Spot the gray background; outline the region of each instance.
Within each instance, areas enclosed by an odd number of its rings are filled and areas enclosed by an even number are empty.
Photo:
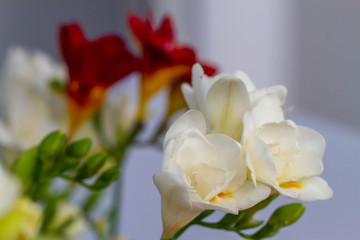
[[[316,129],[327,138],[327,150],[324,158],[325,168],[323,176],[334,190],[335,196],[329,201],[306,203],[307,209],[302,219],[295,225],[283,230],[275,239],[356,239],[360,211],[358,205],[360,196],[358,182],[360,138],[359,90],[360,52],[360,1],[352,0],[338,1],[334,0],[264,1],[214,0],[154,1],[99,1],[80,0],[72,1],[0,1],[0,61],[4,58],[7,48],[16,45],[43,50],[59,60],[56,35],[56,29],[60,23],[76,20],[80,22],[90,37],[109,32],[121,33],[131,43],[125,22],[126,12],[132,10],[141,13],[146,9],[152,9],[158,21],[164,12],[171,12],[175,19],[179,40],[196,46],[201,57],[219,64],[220,70],[240,69],[245,70],[259,87],[282,83],[289,88],[289,106],[294,106],[295,110],[289,117],[299,123]],[[160,169],[161,152],[151,149],[133,149],[126,165],[122,225],[121,229],[129,239],[158,239],[161,231],[160,198],[152,182],[152,174]],[[193,227],[183,235],[182,239],[237,239],[234,234]],[[260,215],[267,216],[274,207],[289,200],[281,198],[274,203],[273,207]],[[153,105],[160,107],[162,99],[157,99]],[[82,239],[91,239],[85,235]]]

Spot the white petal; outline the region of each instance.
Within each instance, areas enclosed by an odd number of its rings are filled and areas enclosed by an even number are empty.
[[[299,141],[298,141],[301,148],[305,148],[321,157],[323,156],[325,149],[326,144],[325,140],[321,134],[314,130],[310,128],[302,126],[298,126],[299,132]]]
[[[255,90],[256,88],[255,84],[253,83],[245,72],[241,71],[237,70],[239,71],[227,72],[221,73],[215,76],[216,79],[227,78],[232,78],[230,79],[236,78],[240,79],[245,85],[247,89],[248,92],[251,92]]]
[[[162,215],[163,227],[164,231],[163,236],[165,238],[169,238],[173,236],[176,232],[187,224],[194,219],[197,215],[201,213],[202,209],[192,208],[192,205],[190,201],[189,194],[188,186],[183,182],[176,175],[166,172],[162,171],[154,174],[154,182],[158,189],[161,195],[161,201]]]
[[[329,186],[326,181],[319,177],[309,177],[311,178],[306,178],[298,182],[303,186],[301,190],[300,191],[300,195],[299,200],[306,201],[322,200],[326,200],[332,197],[333,196],[333,192],[331,188]]]
[[[298,129],[299,136],[298,139],[299,150],[300,149],[298,156],[291,161],[284,171],[278,181],[291,181],[298,180],[305,177],[309,177],[316,176],[321,174],[324,168],[322,158],[325,148],[325,141],[323,137],[318,133],[312,129],[300,126]]]
[[[332,197],[333,196],[333,192],[331,188],[329,186],[326,181],[319,177],[308,177],[310,178],[305,178],[299,181],[297,181],[297,187],[291,188],[285,188],[279,189],[280,193],[281,193],[291,198],[295,198],[302,201],[326,200]]]
[[[248,152],[251,163],[256,175],[256,178],[261,181],[266,181],[266,183],[277,184],[276,177],[277,174],[275,164],[273,161],[271,151],[265,143],[255,136],[250,136],[247,140],[246,144],[246,148]]]
[[[239,189],[238,191],[234,193],[234,197],[237,203],[239,210],[243,210],[251,207],[268,197],[271,191],[271,188],[264,184],[259,183],[255,186],[252,181],[246,181]]]
[[[5,123],[0,120],[0,144],[3,145],[8,145],[13,143],[13,137],[9,130],[5,124]]]
[[[0,202],[0,218],[8,212],[16,202],[20,194],[20,187],[19,183],[15,177],[11,175],[0,165],[0,197],[1,195]]]
[[[256,90],[250,93],[250,97],[252,105],[256,103],[260,99],[265,96],[268,95],[272,95],[277,97],[280,101],[281,105],[284,105],[286,99],[287,91],[286,87],[281,85],[275,85],[277,86],[272,86],[268,88],[264,88]]]
[[[210,89],[206,98],[206,117],[210,126],[214,132],[223,133],[232,137],[236,139],[240,140],[242,131],[242,118],[244,113],[249,107],[249,96],[246,87],[242,81],[238,79],[233,79],[223,78],[214,83]]]
[[[199,82],[200,78],[204,75],[204,71],[200,64],[199,63],[195,63],[192,68],[192,85],[195,87]]]
[[[241,149],[241,146],[235,141],[231,138],[225,135],[221,134],[207,134],[207,139],[212,143],[216,150],[218,155],[217,166],[223,167],[229,170],[236,170],[237,174],[234,181],[237,186],[242,184],[246,181],[247,170]]]
[[[181,89],[185,100],[187,104],[190,109],[194,109],[199,110],[199,105],[198,107],[197,99],[195,95],[194,90],[189,84],[185,83],[181,85]]]
[[[193,204],[194,207],[199,208],[210,210],[215,210],[225,212],[225,213],[238,214],[239,209],[238,208],[237,204],[234,198],[226,198],[222,199],[218,203],[212,204],[214,203],[210,203],[203,201],[194,201]]]
[[[251,114],[255,122],[256,127],[258,127],[258,128],[267,123],[278,122],[284,120],[284,114],[282,109],[280,100],[276,97],[272,95],[266,95],[258,100],[254,106],[251,111]]]
[[[267,123],[260,129],[256,135],[258,137],[268,145],[271,147],[271,151],[276,154],[276,153],[294,155],[292,154],[297,154],[298,149],[297,146],[298,132],[296,126],[290,121],[284,121],[277,123]]]
[[[243,118],[243,129],[241,141],[240,143],[243,145],[245,145],[245,141],[247,136],[248,136],[256,131],[255,121],[253,119],[251,114],[248,111],[244,113]]]
[[[187,176],[193,173],[197,168],[199,163],[204,163],[208,164],[212,166],[216,166],[216,159],[217,161],[216,151],[213,146],[206,138],[201,132],[196,129],[189,129],[182,134],[179,138],[176,143],[175,150],[172,161],[173,161],[179,164],[184,172]]]
[[[322,161],[322,158],[315,154],[306,150],[301,150],[300,155],[298,158],[294,158],[290,165],[288,165],[281,175],[278,180],[281,181],[295,181],[300,179],[304,177],[309,177],[316,176],[322,173],[324,168]]]
[[[196,110],[190,110],[185,113],[173,123],[167,132],[164,139],[164,144],[165,146],[166,142],[172,139],[179,137],[185,130],[193,128],[198,130],[205,135],[206,131],[206,123],[202,113]]]

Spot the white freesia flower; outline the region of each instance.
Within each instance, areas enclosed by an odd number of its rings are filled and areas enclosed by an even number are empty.
[[[0,215],[0,219],[13,207],[17,200],[20,194],[20,185],[18,181],[0,165]]]
[[[12,48],[9,52],[3,68],[1,94],[3,104],[2,109],[2,116],[0,120],[0,144],[4,146],[16,148],[21,150],[26,149],[38,143],[45,135],[54,130],[64,128],[64,121],[66,118],[66,112],[65,101],[57,94],[50,89],[50,80],[54,78],[61,80],[65,80],[66,73],[64,68],[60,65],[53,62],[48,56],[41,52],[28,53],[27,51],[21,48]]]
[[[224,73],[218,75],[214,77],[209,77],[205,75],[203,69],[198,63],[193,66],[192,81],[192,87],[187,84],[183,84],[182,89],[185,98],[188,104],[189,108],[200,110],[205,116],[208,125],[212,132],[217,133],[223,133],[239,141],[241,139],[243,127],[243,116],[246,111],[251,111],[261,115],[266,116],[266,121],[271,122],[278,121],[279,115],[282,120],[284,114],[281,107],[284,104],[287,90],[284,86],[274,86],[269,88],[257,89],[254,84],[244,72],[240,71]],[[261,107],[261,112],[259,110],[259,104]],[[264,108],[261,106],[267,106]]]
[[[84,233],[88,228],[89,227],[87,222],[84,217],[83,214],[82,210],[77,207],[77,206],[67,202],[62,202],[58,205],[54,218],[50,224],[49,228],[54,230],[55,231],[63,224],[70,219],[73,219],[73,222],[65,229],[64,234],[66,238],[72,238],[80,235]]]
[[[226,135],[220,134],[208,134],[205,120],[201,112],[194,110],[190,110],[177,120],[170,128],[165,136],[164,145],[164,155],[162,165],[162,170],[154,175],[154,181],[162,197],[162,215],[164,232],[162,238],[167,239],[173,236],[176,232],[187,224],[204,210],[209,209],[219,210],[229,213],[237,214],[239,210],[246,209],[254,205],[267,197],[270,193],[270,188],[258,182],[256,188],[252,181],[247,180],[247,169],[243,158],[243,154],[241,148],[238,143]]]
[[[103,105],[102,112],[102,129],[104,134],[111,144],[117,144],[117,142],[123,140],[123,138],[127,138],[127,136],[132,130],[135,125],[137,116],[137,110],[135,105],[127,94],[123,94],[121,98],[111,99],[110,95],[107,97]]]
[[[282,106],[285,101],[287,90],[282,86],[274,86],[258,90],[244,72],[223,73],[212,78],[205,76],[200,64],[193,66],[192,87],[187,84],[183,85],[183,93],[190,108],[197,109],[203,112],[206,117],[207,123],[212,132],[223,133],[238,141],[242,145],[246,163],[255,184],[259,181],[273,187],[285,196],[302,200],[309,201],[329,198],[334,194],[326,182],[318,176],[323,170],[322,158],[325,147],[325,142],[322,136],[314,130],[297,125],[291,121],[285,121]]]
[[[38,233],[41,221],[41,208],[30,200],[28,198],[20,197],[20,185],[16,178],[6,171],[0,166],[0,235],[0,239],[9,240],[15,240],[22,239],[27,240],[34,239],[37,234]]]
[[[266,123],[258,126],[251,113],[246,113],[244,117],[244,122],[245,128],[242,142],[246,150],[246,162],[251,172],[253,180],[262,182],[272,186],[282,194],[288,197],[305,201],[324,200],[332,197],[333,193],[331,189],[325,181],[319,177],[323,170],[322,158],[325,150],[325,140],[319,133],[312,129],[302,126],[298,126],[293,122],[289,120],[285,120],[275,123]]]

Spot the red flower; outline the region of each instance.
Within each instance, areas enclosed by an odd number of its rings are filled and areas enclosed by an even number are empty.
[[[81,124],[95,113],[101,106],[104,95],[106,91],[111,85],[120,80],[138,68],[138,64],[137,60],[127,49],[124,42],[119,36],[113,35],[106,35],[92,41],[88,40],[77,23],[61,26],[59,33],[60,44],[63,57],[68,68],[69,76],[69,81],[67,86],[68,106],[70,121],[70,133],[73,133]]]
[[[172,105],[171,101],[177,101],[179,97],[182,98],[179,85],[183,82],[190,82],[192,65],[198,61],[195,51],[189,47],[179,46],[175,38],[171,20],[169,16],[165,16],[158,29],[154,29],[150,16],[143,20],[133,13],[128,18],[130,28],[141,49],[140,67],[141,77],[141,96],[139,116],[140,118],[144,117],[146,104],[153,95],[165,87],[169,87],[176,92],[170,99],[170,105]],[[211,75],[215,73],[215,68],[205,65],[206,74]],[[184,107],[184,104],[172,104],[174,105]]]

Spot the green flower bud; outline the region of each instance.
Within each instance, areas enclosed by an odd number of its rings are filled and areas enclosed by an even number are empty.
[[[109,185],[118,178],[119,174],[119,169],[117,166],[106,170],[107,171],[104,171],[96,181],[92,187],[93,190],[100,190],[108,186]]]
[[[272,214],[268,221],[266,225],[253,235],[251,235],[251,239],[261,239],[273,236],[279,232],[280,228],[281,228],[289,225],[295,222],[301,217],[305,210],[305,206],[303,204],[299,203],[291,203],[293,204],[288,204],[280,207]]]
[[[278,227],[288,226],[289,225],[295,222],[301,217],[305,210],[305,206],[303,204],[299,203],[291,203],[293,204],[288,204],[280,207],[273,213],[268,222],[270,224],[272,224]]]
[[[57,131],[53,132],[47,136],[45,138],[41,143],[39,147],[39,156],[41,160],[53,159],[60,155],[63,152],[66,145],[66,135],[60,131]]]
[[[60,173],[77,168],[77,167],[80,163],[81,159],[80,158],[72,157],[65,156],[65,157],[62,161],[62,162],[59,166],[58,170]]]
[[[77,173],[76,179],[80,180],[91,177],[97,173],[104,164],[105,163],[107,158],[107,154],[103,153],[99,153],[90,157],[79,169]]]
[[[89,138],[85,138],[85,139],[80,140],[70,144],[66,150],[66,155],[71,157],[80,158],[85,156],[89,151],[91,147],[92,142],[91,141]]]

